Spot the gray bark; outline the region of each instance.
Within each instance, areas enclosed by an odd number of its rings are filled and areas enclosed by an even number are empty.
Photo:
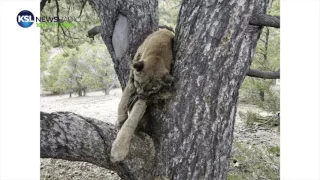
[[[264,14],[260,14],[259,13],[255,14],[251,17],[250,21],[250,25],[263,26],[267,26],[276,28],[280,28],[280,17],[278,16],[272,16]]]
[[[80,161],[89,162],[97,165],[117,172],[122,179],[133,179],[135,180],[150,179],[152,175],[153,161],[154,148],[149,148],[153,146],[152,140],[145,133],[140,133],[132,139],[132,147],[126,160],[122,163],[112,164],[109,157],[112,143],[116,136],[116,128],[111,124],[67,112],[46,113],[42,112],[40,113],[41,121],[41,131],[40,133],[41,137],[40,141],[41,147],[41,158],[52,158],[63,159],[73,161]]]
[[[101,33],[101,26],[96,26],[94,27],[88,31],[87,37],[94,39],[94,36],[100,33]]]
[[[259,78],[268,79],[280,79],[280,68],[279,70],[275,72],[267,71],[262,71],[251,69],[247,72],[247,76]]]
[[[227,179],[228,160],[232,146],[234,122],[237,108],[238,90],[249,68],[261,30],[261,26],[250,26],[249,22],[252,12],[256,13],[265,14],[268,0],[224,1],[214,1],[184,0],[181,7],[176,33],[174,53],[175,59],[173,74],[175,79],[172,98],[168,100],[162,100],[155,98],[149,101],[146,115],[148,122],[146,134],[137,133],[130,148],[131,155],[121,164],[110,164],[109,158],[110,146],[115,137],[115,132],[110,125],[90,119],[77,116],[72,113],[71,118],[61,115],[49,118],[42,115],[41,119],[41,149],[42,157],[47,157],[90,162],[115,171],[124,179],[137,179],[141,180],[160,179],[170,179],[187,180],[191,179],[222,180]],[[129,64],[137,48],[146,36],[157,29],[157,1],[147,0],[128,1],[91,0],[90,4],[95,8],[99,15],[102,23],[102,36],[107,46],[115,65],[115,69],[123,88],[129,76]],[[127,18],[129,25],[129,48],[122,58],[116,58],[111,41],[115,23],[120,13]],[[53,122],[47,120],[53,118]],[[59,125],[55,125],[57,121]]]
[[[175,79],[175,96],[172,100],[161,105],[155,104],[146,112],[150,112],[150,119],[152,119],[151,132],[155,142],[156,152],[156,161],[155,176],[163,176],[175,179],[227,179],[228,162],[233,138],[233,132],[238,96],[238,90],[250,65],[261,30],[258,26],[248,26],[250,17],[254,6],[254,1],[216,1],[210,4],[206,4],[201,1],[183,1],[176,31],[175,49],[176,57],[173,75]],[[265,13],[266,5],[265,1],[257,1],[255,11]]]

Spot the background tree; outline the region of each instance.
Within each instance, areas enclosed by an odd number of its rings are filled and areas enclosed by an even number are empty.
[[[175,29],[177,22],[178,15],[181,4],[181,0],[160,0],[159,3],[159,24],[162,25],[166,25]]]
[[[76,48],[64,48],[60,54],[56,55],[51,59],[41,61],[41,67],[48,66],[48,69],[44,68],[41,78],[41,82],[44,90],[50,91],[54,93],[69,93],[71,98],[72,92],[77,92],[79,96],[85,95],[88,90],[103,90],[107,95],[111,88],[117,86],[117,81],[115,77],[115,73],[111,63],[111,59],[106,52],[106,47],[102,44],[95,44],[85,43]],[[44,56],[40,59],[44,59],[48,56]]]
[[[41,157],[60,158],[70,160],[86,161],[116,171],[122,179],[226,179],[228,164],[233,137],[234,120],[237,106],[238,90],[249,69],[257,42],[261,31],[261,25],[276,26],[280,19],[265,15],[268,0],[249,1],[219,1],[208,2],[184,0],[181,5],[176,31],[175,46],[175,61],[173,73],[175,79],[173,97],[167,100],[159,100],[156,96],[152,99],[146,115],[149,121],[149,128],[146,133],[140,132],[133,139],[128,158],[123,163],[111,164],[108,156],[111,148],[111,144],[115,137],[115,130],[113,125],[69,113],[41,113]],[[101,21],[101,35],[109,51],[122,87],[124,87],[128,78],[129,64],[138,46],[148,34],[158,29],[157,1],[150,0],[126,1],[108,1],[92,0],[88,2],[96,9]],[[124,32],[121,42],[115,42],[114,37],[120,32]]]

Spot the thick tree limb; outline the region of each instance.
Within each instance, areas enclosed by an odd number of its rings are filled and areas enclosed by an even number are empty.
[[[88,37],[94,39],[94,36],[100,33],[101,31],[101,26],[99,25],[100,26],[96,26],[89,30],[87,36]]]
[[[280,79],[280,69],[277,71],[276,72],[264,71],[249,69],[248,73],[247,71],[247,76],[259,78],[268,79]]]
[[[112,164],[109,157],[111,149],[112,143],[116,136],[116,130],[112,124],[107,123],[68,112],[62,112],[50,113],[40,112],[41,122],[41,158],[52,158],[63,159],[73,161],[78,161],[89,162],[102,167],[115,171],[123,179],[137,180],[144,179],[152,179],[153,162],[154,152],[153,142],[150,137],[143,133],[139,133],[139,136],[136,136],[132,139],[129,156],[121,163]]]
[[[250,25],[263,26],[267,26],[271,27],[280,28],[280,17],[278,16],[272,16],[264,14],[259,14],[257,13],[252,15],[250,20],[249,23]]]

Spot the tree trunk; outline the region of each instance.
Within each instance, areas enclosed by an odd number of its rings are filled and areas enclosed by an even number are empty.
[[[115,87],[115,84],[113,83],[109,84],[107,84],[105,90],[105,95],[109,95],[110,91]]]
[[[155,176],[166,177],[170,179],[227,179],[228,160],[232,146],[234,124],[237,108],[238,91],[251,62],[261,30],[258,26],[248,26],[254,5],[253,1],[216,1],[210,4],[200,1],[183,1],[179,15],[179,19],[176,31],[175,48],[176,59],[174,67],[175,87],[175,97],[170,101],[161,103],[157,102],[151,105],[147,112],[151,112],[148,119],[152,121],[151,134],[154,140],[156,149],[156,159]],[[259,4],[258,8],[265,12],[265,4]]]
[[[78,96],[81,97],[82,95],[82,90],[80,89],[78,89]]]
[[[83,94],[81,95],[86,96],[87,88],[88,87],[83,87],[82,90]]]
[[[41,157],[49,157],[90,162],[116,171],[122,179],[144,180],[159,179],[170,179],[187,180],[191,179],[222,180],[227,179],[228,160],[232,145],[234,124],[237,108],[238,91],[251,63],[255,48],[261,31],[261,27],[248,25],[252,12],[265,14],[268,0],[218,1],[183,0],[181,7],[176,32],[174,51],[175,57],[173,72],[175,79],[172,98],[168,100],[159,100],[155,98],[149,101],[146,115],[148,119],[148,135],[137,132],[131,143],[129,156],[122,163],[110,164],[109,160],[110,146],[116,134],[112,126],[92,119],[81,117],[80,122],[77,115],[64,116],[60,115],[41,115]],[[115,69],[123,89],[129,76],[129,64],[136,50],[146,36],[158,28],[157,0],[118,1],[104,0],[89,0],[90,4],[95,8],[100,17],[102,25],[102,36],[107,46],[115,65]],[[117,31],[128,32],[128,42],[124,38],[121,43],[130,42],[127,51],[117,49],[118,45],[112,42],[112,37]],[[84,133],[89,131],[86,123],[90,123],[90,134]],[[121,31],[127,28],[131,27],[126,31]],[[121,19],[121,23],[117,23]]]
[[[266,100],[265,99],[265,95],[264,90],[260,90],[259,94],[261,102],[262,101]]]

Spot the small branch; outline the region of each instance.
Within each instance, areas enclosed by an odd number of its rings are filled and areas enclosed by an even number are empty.
[[[81,8],[80,13],[78,17],[79,18],[82,14],[84,8],[87,2],[87,0],[85,0],[82,5]]]
[[[276,28],[280,28],[280,17],[278,16],[272,16],[264,14],[253,14],[251,18],[249,23],[250,25],[263,26],[267,26]]]
[[[264,56],[265,54],[261,52],[257,52],[259,51],[255,52],[257,53]]]
[[[59,22],[59,25],[58,25],[61,29],[63,33],[64,36],[69,38],[72,39],[78,39],[80,38],[71,37],[71,36],[66,34],[65,30],[63,28],[60,24]],[[70,32],[69,33],[70,35]]]
[[[266,43],[266,41],[260,38],[259,41],[264,42],[262,43]]]
[[[94,36],[100,33],[101,33],[101,26],[96,26],[94,27],[88,31],[87,37],[94,39]]]
[[[52,1],[50,0],[41,0],[40,5],[40,11],[42,11],[45,6],[47,2],[49,3]]]
[[[59,12],[60,12],[58,0],[55,0],[56,4],[56,9],[57,7],[56,13],[58,20],[58,24],[57,35],[58,43],[60,46],[60,34],[59,36],[60,23]]]
[[[247,73],[247,76],[259,78],[268,79],[280,79],[280,68],[278,71],[274,72],[266,71],[262,71],[250,69]]]
[[[70,4],[68,8],[68,13],[67,13],[69,17],[71,8],[72,5]]]
[[[72,36],[70,31],[67,27],[66,30],[68,31],[69,35],[66,34],[64,30],[63,31],[64,35],[67,37],[72,39],[73,42],[73,39],[79,39],[81,38],[73,37]],[[62,25],[61,28],[63,29]]]
[[[56,13],[58,20],[58,35],[57,33],[58,37],[58,42],[60,45],[59,41],[60,37],[59,39],[59,29],[61,28],[62,31],[64,36],[72,39],[80,39],[78,38],[72,37],[70,36],[72,35],[67,35],[65,31],[61,25],[59,13],[60,12],[60,8],[59,5],[58,0],[55,0],[56,4],[56,9],[57,7]],[[70,34],[70,32],[68,33]]]
[[[173,32],[174,34],[174,32],[173,28],[166,25],[160,25],[157,27],[162,28],[163,28]]]
[[[265,64],[268,59],[268,52],[269,38],[269,29],[267,26],[266,28],[265,42],[264,45],[264,57],[263,55],[264,59],[264,62]]]
[[[93,119],[93,118],[84,117],[70,112],[60,112],[50,113],[40,112],[40,125],[41,129],[40,133],[41,137],[40,146],[40,158],[51,158],[62,159],[72,161],[79,161],[88,162],[115,171],[123,179],[137,180],[142,179],[153,179],[152,176],[154,153],[155,155],[152,139],[147,135],[143,133],[139,133],[139,136],[134,136],[131,142],[130,151],[126,159],[122,162],[113,164],[110,160],[110,154],[112,143],[116,136],[117,132],[114,125]]]
[[[172,9],[176,8],[181,7],[182,3],[179,3],[179,4],[170,8],[171,9]]]

